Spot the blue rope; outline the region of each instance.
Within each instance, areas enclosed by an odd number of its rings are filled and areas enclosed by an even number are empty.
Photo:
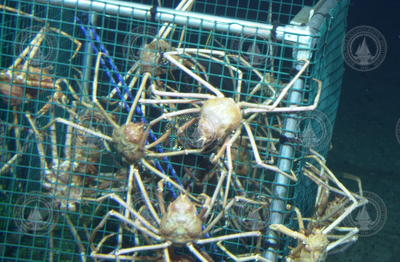
[[[108,51],[103,45],[99,36],[94,29],[89,28],[89,31],[84,27],[82,22],[77,16],[75,18],[84,34],[87,39],[89,40],[92,47],[96,54],[99,54],[99,49],[95,46],[94,40],[99,46],[100,50],[104,53],[108,63],[116,76],[119,82],[122,83],[123,93],[122,93],[112,75],[103,58],[100,59],[101,64],[105,69],[105,71],[110,80],[112,84],[116,89],[119,96],[127,111],[129,111],[130,107],[124,97],[124,93],[128,95],[129,99],[133,100],[134,98],[127,85],[125,81],[122,77],[110,56]],[[177,174],[170,161],[166,156],[162,158],[167,164],[167,169],[178,184],[182,186],[181,182]],[[145,123],[149,123],[148,122],[139,106],[137,106],[135,110],[137,114],[141,117],[141,121]],[[159,161],[155,159],[156,166],[159,171],[165,174],[165,172]],[[152,130],[150,130],[149,135],[152,141],[156,141],[157,139]],[[157,144],[156,149],[160,153],[164,152],[162,148]],[[168,183],[169,186],[172,187],[172,192],[175,199],[176,197],[175,189]],[[92,35],[94,38],[93,40]]]
[[[79,24],[79,26],[84,33],[86,38],[89,40],[96,54],[99,52],[93,41],[92,36],[96,39],[94,39],[99,45],[101,50],[106,56],[107,60],[120,83],[122,83],[124,94],[128,95],[129,99],[134,100],[132,94],[127,86],[125,81],[120,74],[117,68],[110,57],[107,49],[103,45],[99,36],[94,29],[90,28],[89,29],[92,35],[89,32],[83,25],[81,21],[78,17],[75,17]],[[112,83],[115,87],[119,96],[128,112],[130,108],[122,93],[102,58],[101,59],[101,65],[105,68],[107,76],[109,77]],[[162,159],[167,163],[167,170],[171,172],[172,177],[176,180],[178,184],[182,186],[181,182],[169,160],[166,156]],[[142,122],[147,123],[147,121],[140,107],[138,105],[135,110],[137,114],[141,117]],[[177,198],[175,190],[170,183],[167,183],[172,193],[174,198]],[[157,159],[156,161],[156,165],[160,172],[165,173],[165,172]],[[153,132],[150,130],[150,137],[154,142],[157,139]],[[160,152],[164,152],[162,148],[156,145],[156,149]],[[215,253],[217,249],[215,244],[211,244],[213,250]],[[210,237],[209,232],[204,236]],[[205,230],[205,224],[201,227]]]

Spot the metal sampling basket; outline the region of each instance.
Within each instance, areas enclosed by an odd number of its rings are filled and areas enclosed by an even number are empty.
[[[234,254],[257,253],[274,262],[287,254],[291,240],[268,229],[268,224],[275,223],[296,226],[286,204],[296,205],[306,214],[314,206],[316,186],[302,176],[301,165],[296,160],[312,149],[324,155],[328,150],[337,109],[344,68],[341,53],[349,1],[324,0],[318,1],[293,0],[161,1],[121,1],[53,0],[21,1],[5,0],[0,7],[0,66],[1,161],[0,228],[0,256],[6,261],[80,261],[93,260],[93,250],[108,254],[118,260],[115,250],[156,243],[135,228],[113,216],[102,220],[113,209],[129,217],[127,209],[108,195],[116,194],[144,217],[150,219],[154,216],[143,204],[144,195],[132,175],[139,173],[148,194],[148,199],[159,210],[157,183],[163,175],[176,182],[177,186],[165,183],[164,196],[167,203],[176,198],[181,187],[197,196],[215,193],[224,174],[230,174],[230,182],[220,183],[227,199],[216,193],[216,203],[208,216],[212,219],[224,212],[224,217],[202,237],[207,238],[249,231],[261,232],[261,238],[235,238],[224,241],[224,247]],[[227,136],[239,135],[230,149],[229,158],[222,150],[219,161],[209,161],[219,153],[224,138],[213,139],[202,152],[153,158],[151,153],[141,152],[151,166],[126,160],[133,158],[117,139],[127,134],[114,131],[129,119],[147,124],[138,128],[149,130],[148,146],[162,136],[164,141],[150,147],[153,153],[172,152],[205,147],[200,137],[198,115],[201,103],[207,95],[229,97],[241,104],[244,125]],[[195,247],[200,255],[216,261],[229,261],[229,255],[214,242]],[[161,261],[161,250],[133,253],[131,259]],[[187,249],[178,246],[170,253],[178,261],[196,261]],[[243,196],[247,201],[234,203],[225,212],[222,204],[237,196]],[[150,124],[161,115],[180,110],[189,112],[165,118]],[[144,50],[154,39],[158,40],[148,60]],[[188,93],[202,95],[197,98],[175,95]],[[270,168],[261,167],[256,154]],[[248,129],[252,131],[254,146],[250,141]],[[143,92],[138,101],[134,102],[137,92]],[[289,176],[292,170],[298,179],[292,180]],[[313,108],[314,100],[318,100],[317,109]],[[291,110],[295,107],[306,108],[302,110]],[[131,223],[141,223],[131,218]],[[137,102],[139,107],[131,108]]]

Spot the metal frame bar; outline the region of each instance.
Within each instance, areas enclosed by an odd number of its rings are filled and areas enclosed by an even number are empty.
[[[156,21],[164,23],[173,23],[179,25],[183,25],[192,27],[244,35],[249,36],[255,36],[267,39],[271,36],[274,26],[270,24],[265,24],[211,15],[193,12],[181,11],[169,8],[157,7],[154,17]],[[152,16],[152,6],[136,3],[127,2],[115,0],[100,0],[96,1],[86,0],[36,0],[39,2],[83,10],[99,12],[117,16],[130,17],[138,19],[146,19],[151,20]],[[308,27],[282,26],[275,27],[275,36],[278,40],[285,41],[303,42],[306,43],[311,33]]]

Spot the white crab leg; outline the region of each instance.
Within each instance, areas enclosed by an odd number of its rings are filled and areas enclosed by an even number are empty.
[[[179,55],[184,53],[183,50],[186,52],[195,50],[198,51],[199,49],[183,49],[179,51],[173,51],[165,52],[164,55],[165,58],[178,67],[183,71],[189,75],[194,79],[204,86],[218,97],[224,97],[223,93],[209,83],[184,65],[174,58],[174,55]],[[219,51],[214,51],[217,52]]]

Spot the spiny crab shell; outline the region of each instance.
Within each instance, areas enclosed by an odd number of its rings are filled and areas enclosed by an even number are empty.
[[[323,233],[321,229],[314,229],[312,233],[302,242],[293,250],[289,257],[288,261],[298,262],[305,262],[312,261],[314,262],[323,261],[326,254],[326,249],[329,243],[327,236]]]
[[[239,127],[242,119],[241,111],[239,105],[231,98],[222,97],[220,98],[216,98],[210,99],[204,102],[201,110],[199,124],[198,128],[200,133],[200,139],[205,145],[211,143],[216,140],[224,139],[231,132]]]
[[[168,206],[166,213],[161,220],[160,227],[160,232],[163,237],[167,240],[169,240],[178,245],[187,243],[192,241],[201,237],[202,231],[202,220],[197,213],[196,206],[186,195],[182,194]]]
[[[112,136],[116,147],[116,150],[122,154],[129,163],[133,163],[139,160],[145,156],[145,151],[144,147],[147,137],[147,133],[145,129],[145,123],[129,123],[127,124],[115,129]]]
[[[140,60],[141,72],[148,72],[156,76],[162,74],[166,72],[165,68],[161,67],[167,63],[167,60],[161,55],[165,52],[172,51],[173,49],[167,41],[160,39],[154,40],[148,44],[143,47],[139,54]]]
[[[303,244],[305,244],[305,248],[309,251],[312,252],[319,253],[319,254],[324,252],[329,243],[327,236],[324,233],[323,234],[321,229],[315,229],[312,233]]]

